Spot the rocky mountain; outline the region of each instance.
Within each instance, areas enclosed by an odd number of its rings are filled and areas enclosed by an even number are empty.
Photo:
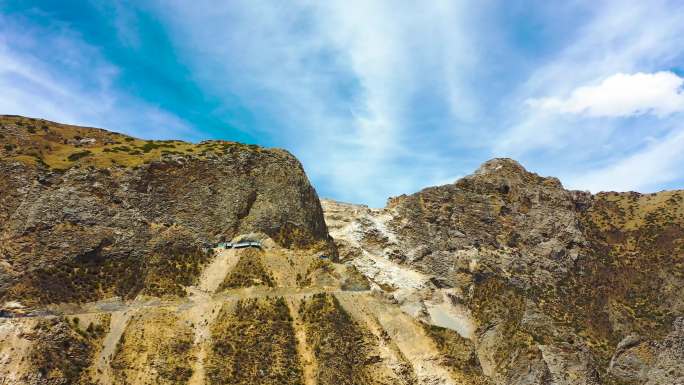
[[[469,364],[497,384],[676,384],[684,382],[684,336],[682,328],[684,308],[684,191],[668,191],[655,194],[621,193],[589,193],[565,190],[557,178],[544,178],[527,171],[511,159],[494,159],[482,165],[475,173],[448,185],[428,188],[412,195],[392,198],[383,210],[328,201],[322,202],[332,237],[337,240],[341,256],[363,273],[406,312],[425,322],[454,330],[469,343],[447,346],[478,357]]]
[[[26,304],[95,300],[115,295],[132,298],[142,291],[157,295],[178,293],[182,285],[191,284],[208,257],[202,250],[204,244],[229,239],[239,234],[262,231],[283,246],[306,247],[329,241],[318,197],[297,159],[285,151],[229,142],[207,141],[196,145],[177,141],[145,141],[101,130],[57,124],[45,121],[6,116],[0,119],[0,176],[0,298],[18,300]]]
[[[536,176],[511,159],[495,159],[485,163],[473,174],[450,184],[390,199],[384,209],[318,199],[298,161],[286,151],[226,142],[146,141],[101,130],[13,116],[0,117],[0,291],[0,384],[316,384],[629,385],[684,384],[684,190],[651,194],[565,191],[558,179]],[[260,247],[232,248],[218,242],[254,240]]]

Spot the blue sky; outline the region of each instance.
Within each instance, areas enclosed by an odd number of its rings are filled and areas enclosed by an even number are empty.
[[[135,1],[0,1],[0,113],[28,115],[63,122],[101,127],[146,138],[178,138],[187,140],[226,139],[288,149],[301,160],[320,196],[381,207],[389,196],[413,192],[430,185],[450,183],[492,157],[513,157],[535,173],[558,176],[567,188],[589,190],[634,190],[646,192],[684,187],[684,4],[680,1],[431,1],[427,2],[347,0],[307,1]]]

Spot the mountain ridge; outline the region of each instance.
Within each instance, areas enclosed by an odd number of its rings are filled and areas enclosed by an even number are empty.
[[[5,273],[0,281],[0,292],[5,293],[10,285],[16,296],[25,291],[34,300],[42,294],[54,297],[47,302],[84,296],[91,300],[106,294],[132,297],[145,288],[160,294],[167,291],[179,293],[181,288],[163,276],[168,273],[184,284],[190,284],[207,258],[202,251],[205,245],[227,240],[240,234],[255,232],[265,233],[283,246],[308,247],[330,247],[317,193],[309,183],[299,161],[284,150],[270,150],[230,142],[205,142],[195,145],[183,142],[144,141],[102,130],[55,124],[45,121],[3,116],[0,122],[3,126],[0,171],[5,177],[1,183],[0,217],[2,221],[0,254],[5,262]],[[53,282],[52,277],[83,283],[88,288],[71,287],[62,293],[56,292],[62,284]],[[172,261],[155,258],[161,253],[175,255],[180,259]],[[146,274],[150,281],[141,286],[134,276]],[[34,290],[35,285],[47,285],[55,290]],[[86,273],[78,269],[79,263],[88,267]]]
[[[0,121],[0,297],[5,318],[0,319],[0,378],[17,384],[60,382],[78,384],[311,384],[634,385],[680,384],[684,373],[684,190],[648,194],[604,192],[595,194],[564,189],[558,178],[538,176],[510,158],[496,158],[483,163],[474,173],[449,184],[391,198],[383,209],[319,199],[298,160],[287,152],[228,142],[145,141],[109,132],[14,116],[1,116]],[[223,249],[216,244],[234,239],[259,240],[259,249]]]

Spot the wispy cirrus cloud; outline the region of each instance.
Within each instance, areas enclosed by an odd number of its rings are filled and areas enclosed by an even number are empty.
[[[298,155],[323,195],[351,201],[362,201],[381,206],[388,196],[418,189],[453,174],[454,170],[436,166],[438,156],[428,148],[449,133],[441,133],[431,127],[434,116],[469,115],[466,105],[468,90],[459,86],[467,71],[458,74],[457,68],[472,64],[473,60],[453,53],[460,51],[465,53],[467,44],[460,33],[462,10],[449,2],[422,4],[403,3],[400,7],[385,1],[359,2],[332,1],[322,2],[300,1],[285,7],[269,2],[234,2],[227,6],[214,7],[211,13],[204,12],[206,3],[176,2],[157,11],[176,38],[177,50],[188,63],[206,92],[223,99],[235,93],[250,110],[259,111],[257,130]]]
[[[116,82],[119,75],[119,68],[104,59],[97,48],[85,42],[77,32],[62,24],[39,26],[28,23],[20,18],[13,19],[0,15],[0,93],[0,113],[16,114],[47,119],[65,123],[108,128],[147,138],[172,138],[181,136],[187,138],[202,138],[187,122],[155,105],[136,98],[117,88]]]
[[[0,112],[34,115],[79,124],[95,125],[148,137],[222,138],[287,148],[300,158],[321,196],[381,206],[388,196],[411,192],[429,185],[450,182],[493,156],[513,156],[538,173],[559,176],[573,187],[654,189],[684,178],[684,171],[678,171],[682,108],[682,75],[684,59],[684,5],[668,0],[645,2],[622,0],[595,2],[582,0],[564,3],[491,1],[433,1],[419,4],[407,1],[294,1],[285,6],[276,2],[239,0],[220,4],[209,0],[124,3],[89,1],[77,4],[48,2],[26,6],[0,5],[5,16],[0,26]],[[649,171],[660,174],[654,184],[644,177]],[[621,171],[638,164],[640,172],[632,175]]]
[[[567,176],[568,187],[596,192],[601,191],[649,191],[660,190],[664,184],[676,180],[683,180],[681,167],[684,163],[684,129],[677,129],[662,139],[653,141],[642,149],[601,167]]]

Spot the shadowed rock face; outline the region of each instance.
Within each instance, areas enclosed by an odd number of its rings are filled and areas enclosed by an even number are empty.
[[[144,141],[105,131],[16,117],[0,117],[0,176],[0,297],[21,300],[27,303],[91,300],[114,294],[129,298],[148,287],[156,293],[177,293],[181,285],[189,285],[206,259],[201,249],[204,243],[228,239],[238,234],[263,232],[284,247],[309,247],[327,242],[328,236],[319,201],[299,162],[286,151],[228,142],[204,142],[197,145],[174,141]],[[145,278],[172,276],[164,284]]]

